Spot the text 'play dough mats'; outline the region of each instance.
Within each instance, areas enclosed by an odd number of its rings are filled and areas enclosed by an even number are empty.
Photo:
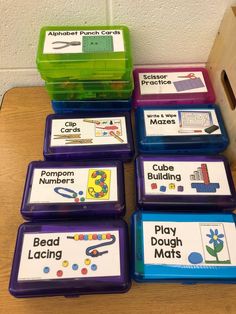
[[[29,164],[21,208],[21,214],[26,219],[62,219],[86,216],[122,216],[125,212],[124,180],[123,167],[122,163],[118,161],[70,162],[54,162],[34,161]]]
[[[136,112],[137,144],[139,152],[143,153],[166,154],[170,153],[179,154],[194,154],[198,153],[207,154],[215,154],[224,151],[227,147],[229,140],[223,121],[220,110],[216,105],[209,104],[207,105],[188,105],[139,107]]]
[[[134,107],[143,106],[178,104],[194,104],[215,103],[215,95],[206,68],[201,68],[189,67],[187,68],[138,68],[134,70],[134,79],[135,83],[134,96]]]
[[[67,82],[74,82],[78,80],[130,80],[130,76],[132,69],[132,62],[129,32],[128,28],[124,26],[50,26],[41,28],[37,57],[37,66],[42,78],[48,82],[56,82],[60,81]]]
[[[193,211],[193,210],[200,211],[208,210],[211,211],[233,209],[236,205],[236,194],[232,177],[229,165],[226,159],[222,156],[155,156],[139,156],[136,160],[136,175],[137,197],[137,205],[145,210],[151,209],[157,211],[164,209],[170,210],[171,209]]]
[[[137,281],[154,281],[192,283],[199,283],[203,282],[212,283],[236,283],[236,258],[235,239],[236,235],[235,222],[235,215],[219,213],[219,214],[173,213],[156,213],[137,211],[132,218],[132,225],[131,230],[133,249],[132,257],[133,261],[133,278]]]
[[[74,115],[50,115],[47,117],[46,124],[44,146],[44,157],[48,160],[67,160],[90,159],[118,159],[124,161],[131,160],[133,156],[134,152],[131,124],[129,112],[119,113],[89,113],[85,112]]]
[[[130,286],[128,255],[128,236],[127,225],[123,220],[105,221],[68,222],[42,223],[26,223],[20,226],[17,238],[9,288],[11,294],[17,297],[50,296],[60,295],[69,296],[73,296],[85,294],[106,293],[117,293],[126,292]]]

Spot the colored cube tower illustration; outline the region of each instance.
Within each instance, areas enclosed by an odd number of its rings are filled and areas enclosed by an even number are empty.
[[[210,180],[208,171],[207,164],[201,164],[201,167],[198,168],[198,171],[194,171],[194,174],[190,176],[190,179],[193,180],[199,180],[200,177],[203,181],[203,183],[191,183],[191,187],[196,189],[198,193],[215,193],[218,188],[220,187],[219,183],[211,183]]]

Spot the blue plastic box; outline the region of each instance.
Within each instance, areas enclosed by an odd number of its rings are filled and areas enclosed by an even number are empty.
[[[200,214],[192,213],[188,214],[180,213],[155,213],[138,211],[133,214],[131,227],[132,247],[132,259],[133,264],[132,275],[135,280],[139,282],[147,282],[151,281],[162,282],[205,283],[236,283],[236,256],[235,239],[236,235],[235,222],[235,215],[227,214]]]
[[[173,106],[169,105],[152,107],[138,108],[136,114],[137,138],[137,145],[139,153],[176,154],[215,154],[223,151],[227,148],[229,141],[220,110],[216,105],[210,104],[204,105],[183,105]]]
[[[131,111],[132,101],[131,99],[125,99],[123,100],[84,100],[68,101],[52,100],[52,107],[55,112],[56,113],[60,114],[69,113],[78,113],[82,111],[107,111],[111,110],[112,112],[127,111]]]

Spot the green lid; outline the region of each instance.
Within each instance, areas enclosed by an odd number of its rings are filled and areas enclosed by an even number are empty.
[[[129,31],[127,27],[123,26],[50,26],[41,28],[37,57],[37,67],[41,74],[42,78],[48,81],[59,80],[71,80],[101,80],[109,79],[116,80],[124,79],[124,75],[132,70],[132,62],[130,40]]]

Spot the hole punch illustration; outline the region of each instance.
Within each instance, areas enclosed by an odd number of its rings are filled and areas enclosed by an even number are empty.
[[[96,250],[99,248],[111,245],[115,243],[116,242],[116,238],[114,235],[110,234],[94,234],[90,236],[91,240],[111,240],[108,242],[103,242],[96,245],[94,245],[87,247],[85,253],[87,256],[94,257],[98,257],[108,253],[108,250],[102,251]],[[72,239],[76,241],[79,240],[88,240],[90,235],[89,234],[86,238],[86,235],[77,235],[77,234],[73,236],[67,236],[68,239]]]
[[[190,175],[190,180],[192,181],[197,180],[201,180],[204,182],[202,183],[191,183],[191,187],[194,188],[196,188],[198,194],[199,193],[216,193],[216,190],[220,187],[219,183],[211,183],[210,180],[208,171],[207,164],[201,164],[201,167],[198,167],[196,172],[195,170],[194,173],[195,174]]]
[[[81,45],[81,42],[77,41],[65,42],[67,41],[56,41],[51,44],[55,45],[54,44],[58,45],[59,43],[59,46],[54,46],[53,49],[61,49],[71,46],[77,46]]]

